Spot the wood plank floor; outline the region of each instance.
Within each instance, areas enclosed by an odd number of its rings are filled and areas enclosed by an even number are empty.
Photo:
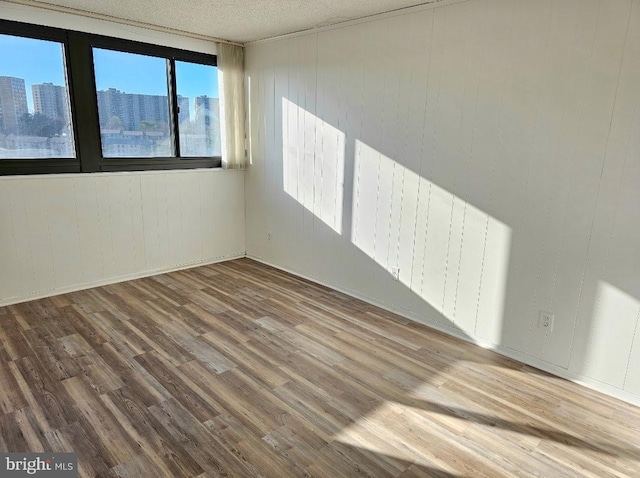
[[[640,409],[536,370],[314,284],[257,263],[243,259],[0,308],[0,451],[77,451],[81,476],[122,477],[263,476],[380,477],[539,476],[556,478],[574,476],[605,477],[640,476]]]

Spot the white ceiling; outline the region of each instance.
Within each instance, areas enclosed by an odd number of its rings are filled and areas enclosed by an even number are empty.
[[[441,0],[141,0],[41,0],[33,3],[45,3],[113,17],[120,19],[149,24],[242,43],[337,23],[366,16],[390,11],[421,4],[434,3]]]

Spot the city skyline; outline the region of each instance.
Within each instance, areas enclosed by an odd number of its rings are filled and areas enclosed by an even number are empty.
[[[25,112],[32,114],[41,114],[53,119],[69,120],[69,114],[65,106],[66,98],[66,86],[46,82],[32,85],[28,89],[26,81],[22,78],[0,75],[0,79],[9,83],[14,91],[20,90],[18,95],[13,98],[0,98],[0,119],[2,115],[2,106],[5,102],[5,113],[10,110],[6,107],[11,103],[13,110],[20,113],[15,114],[17,120],[19,116]],[[116,88],[107,88],[97,91],[99,109],[105,94],[116,93],[124,98],[137,98],[148,101],[152,99],[166,101],[167,112],[161,115],[163,119],[168,113],[168,95],[155,95],[132,93],[121,91]],[[178,95],[178,104],[181,109],[179,114],[181,123],[186,120],[196,119],[196,115],[191,119],[191,113],[192,100],[195,113],[202,98],[216,100],[220,98],[203,95],[192,97]],[[26,102],[34,107],[25,109],[19,105]]]
[[[23,155],[34,157],[73,157],[73,134],[66,88],[49,82],[32,85],[31,91],[34,107],[33,113],[29,115],[25,80],[16,77],[0,76],[0,152],[0,157]],[[104,157],[120,157],[171,156],[171,126],[168,96],[130,93],[122,92],[114,88],[97,91],[97,98],[102,151]],[[188,156],[212,156],[221,155],[219,105],[219,99],[204,95],[193,97],[192,110],[190,98],[178,95],[177,99],[180,108],[178,129],[181,151]]]
[[[31,91],[33,85],[52,83],[57,86],[66,86],[62,45],[57,42],[0,34],[0,49],[3,53],[0,63],[0,75],[24,79],[26,91]],[[96,90],[114,88],[127,93],[167,95],[166,75],[163,67],[162,71],[157,67],[159,58],[140,55],[124,54],[120,52],[100,49],[94,49],[94,61],[96,65]],[[178,87],[181,95],[193,98],[204,95],[215,98],[219,97],[218,86],[217,70],[210,66],[176,61]],[[31,95],[27,95],[28,112],[34,113],[34,103]],[[148,74],[154,69],[161,74],[153,75]]]

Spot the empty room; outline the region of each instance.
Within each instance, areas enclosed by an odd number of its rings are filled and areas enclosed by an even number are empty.
[[[640,0],[182,0],[0,0],[0,477],[209,477],[640,477]]]

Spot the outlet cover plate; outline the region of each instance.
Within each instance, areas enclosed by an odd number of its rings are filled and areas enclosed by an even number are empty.
[[[553,313],[546,311],[540,311],[539,316],[538,327],[545,329],[550,333],[553,331],[554,321],[555,317]]]

